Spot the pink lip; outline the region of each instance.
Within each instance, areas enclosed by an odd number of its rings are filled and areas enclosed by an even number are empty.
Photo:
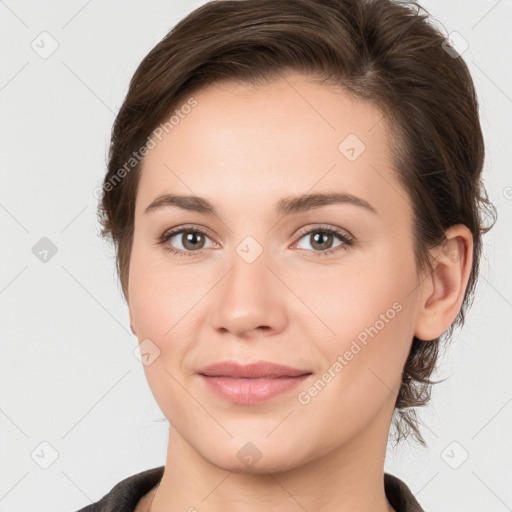
[[[260,362],[243,365],[233,362],[227,361],[207,366],[198,372],[210,390],[222,398],[238,404],[252,404],[262,402],[293,389],[306,379],[312,372],[267,362]]]

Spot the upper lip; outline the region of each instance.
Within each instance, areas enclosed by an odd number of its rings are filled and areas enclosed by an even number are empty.
[[[249,378],[267,378],[290,377],[295,377],[312,373],[312,372],[274,363],[263,361],[246,364],[242,364],[232,361],[225,361],[209,365],[201,369],[198,373],[205,376],[214,377]]]

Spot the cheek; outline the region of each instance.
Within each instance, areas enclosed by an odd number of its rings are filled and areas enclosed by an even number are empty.
[[[294,291],[307,305],[311,313],[315,315],[318,325],[326,327],[321,330],[325,338],[335,338],[339,340],[350,340],[376,323],[380,331],[390,331],[388,325],[394,322],[396,310],[405,307],[405,303],[410,302],[412,298],[411,292],[416,286],[415,268],[412,252],[406,255],[390,246],[381,245],[379,249],[358,258],[355,265],[356,258],[336,266],[319,266],[315,269],[314,278],[308,277],[297,279],[290,275],[287,282],[294,282]],[[306,318],[312,318],[309,313]]]
[[[174,327],[186,314],[198,294],[197,286],[187,286],[179,267],[172,270],[165,257],[164,249],[150,249],[144,248],[142,243],[134,243],[130,263],[129,286],[130,308],[136,326],[139,339],[149,338],[158,344],[173,333]]]
[[[339,311],[336,320],[331,318],[331,324],[337,335],[318,344],[322,349],[325,362],[322,371],[308,388],[304,388],[298,398],[304,417],[315,417],[324,438],[329,439],[336,445],[341,441],[347,440],[370,425],[377,416],[384,418],[380,413],[385,406],[391,414],[400,387],[402,372],[412,340],[411,315],[413,311],[411,305],[403,301],[390,302],[394,294],[366,294],[366,299],[358,306],[348,303],[345,311]]]
[[[129,288],[130,292],[130,308],[139,341],[141,353],[149,352],[151,361],[143,366],[147,381],[154,397],[160,408],[167,418],[173,418],[177,408],[182,402],[187,403],[187,397],[179,383],[183,381],[180,371],[180,366],[188,351],[193,338],[194,313],[196,308],[191,307],[198,301],[202,293],[198,286],[186,286],[182,274],[175,270],[170,276],[168,267],[162,264],[163,258],[158,262],[148,254],[133,252],[131,262]]]
[[[142,352],[145,343],[159,356],[150,364],[144,366],[146,376],[159,405],[165,409],[165,405],[160,399],[169,402],[169,397],[179,393],[179,385],[172,377],[181,381],[180,373],[184,361],[197,342],[197,327],[200,323],[201,299],[208,291],[207,276],[192,272],[178,265],[171,266],[162,251],[145,250],[134,245],[130,268],[129,294],[130,298],[130,309]]]
[[[364,262],[359,269],[351,268],[349,272],[332,273],[328,276],[315,276],[316,286],[301,290],[311,310],[315,312],[322,321],[314,320],[320,326],[324,334],[321,346],[326,368],[330,368],[338,383],[334,385],[343,396],[350,397],[349,389],[353,389],[357,396],[382,396],[398,390],[402,371],[412,342],[415,306],[413,290],[416,284],[415,266],[412,253],[407,255],[396,254],[391,250],[381,252],[377,260]]]

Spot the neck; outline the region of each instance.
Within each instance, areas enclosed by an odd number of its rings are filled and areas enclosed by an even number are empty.
[[[384,414],[354,438],[324,454],[300,466],[282,471],[271,468],[260,467],[258,473],[227,470],[212,463],[194,449],[177,431],[170,427],[166,466],[159,486],[147,499],[152,502],[146,509],[151,512],[166,512],[170,510],[180,510],[192,512],[259,512],[263,509],[270,509],[277,512],[287,512],[300,509],[324,512],[388,512],[393,510],[386,499],[384,488],[384,463],[390,419],[388,414]]]

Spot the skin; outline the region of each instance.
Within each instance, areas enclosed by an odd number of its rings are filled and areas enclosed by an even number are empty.
[[[150,510],[247,511],[383,512],[389,509],[383,482],[385,451],[396,396],[413,335],[424,340],[435,339],[449,327],[460,309],[472,262],[472,237],[465,225],[452,226],[447,232],[448,245],[431,249],[436,268],[430,275],[418,276],[413,253],[412,208],[407,194],[398,181],[391,166],[386,120],[375,106],[353,98],[341,89],[315,84],[300,74],[290,74],[269,85],[254,87],[237,84],[216,84],[193,95],[199,104],[145,156],[136,202],[134,236],[128,288],[131,327],[140,342],[149,338],[161,355],[144,368],[151,390],[170,425],[166,467],[160,486],[142,499],[136,511]],[[236,405],[211,394],[196,372],[205,365],[224,360],[277,362],[314,373],[293,391],[256,405]],[[371,203],[377,214],[351,204],[334,204],[283,217],[275,216],[274,205],[285,196],[336,191],[350,193]],[[312,386],[365,328],[373,325],[397,302],[401,308],[307,405],[298,402],[298,394]],[[216,217],[169,206],[145,215],[144,209],[161,193],[204,196],[219,210]],[[341,229],[353,236],[354,244],[345,248],[335,234],[323,249],[316,244],[312,233],[297,236],[301,228],[318,229],[320,225]],[[156,242],[167,230],[184,225],[206,228],[208,235],[189,244],[181,233],[161,245]],[[337,148],[348,134],[355,134],[367,147],[355,161],[349,161]],[[251,264],[238,255],[236,247],[250,234],[264,251]],[[249,467],[236,454],[249,441],[261,452],[261,460]],[[178,257],[165,249],[171,245],[194,255]]]

